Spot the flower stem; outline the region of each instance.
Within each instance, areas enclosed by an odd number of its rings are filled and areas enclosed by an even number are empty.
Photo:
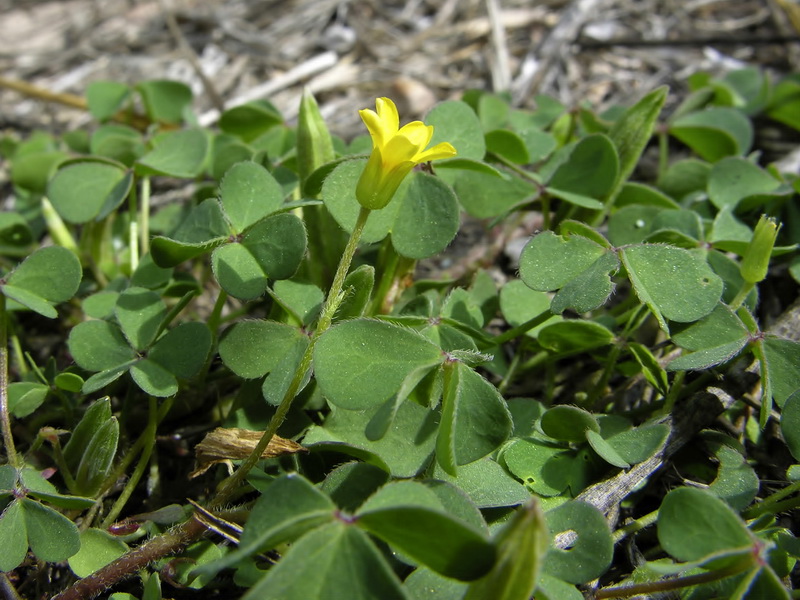
[[[234,495],[238,487],[249,471],[258,461],[286,415],[305,375],[311,364],[313,348],[317,339],[330,325],[343,296],[342,290],[344,281],[370,211],[362,208],[341,260],[313,336],[282,402],[254,451],[231,477],[225,480],[210,504],[211,509],[225,505]],[[187,521],[145,543],[87,576],[56,596],[52,600],[80,600],[95,596],[118,581],[158,559],[178,551],[197,539],[206,531],[206,527],[193,517]]]
[[[752,290],[755,286],[755,284],[749,282],[745,282],[741,289],[740,289],[730,305],[731,309],[735,311],[741,307],[748,295]]]
[[[330,326],[343,297],[343,285],[368,217],[371,211],[362,207],[339,264],[315,330],[291,382],[282,400],[260,440],[251,453],[234,473],[223,483],[209,506],[213,509],[224,505],[231,499],[246,476],[259,460],[284,420],[312,362],[313,350],[318,339]]]
[[[2,438],[8,462],[13,468],[18,469],[22,466],[14,444],[11,428],[11,422],[9,409],[8,386],[8,351],[6,301],[6,297],[0,292],[0,427],[2,431]]]

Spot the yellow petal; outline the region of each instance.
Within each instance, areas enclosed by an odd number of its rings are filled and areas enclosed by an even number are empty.
[[[421,151],[426,147],[433,135],[433,126],[426,125],[420,121],[415,121],[404,125],[395,135],[405,137]]]
[[[395,165],[409,161],[418,162],[414,159],[421,149],[421,148],[406,137],[402,136],[394,136],[388,142],[383,150],[383,160],[385,168],[390,169]]]
[[[416,155],[413,159],[418,163],[454,157],[457,153],[456,149],[448,142],[442,142],[429,149]]]
[[[386,133],[383,125],[377,113],[369,109],[365,109],[358,111],[371,136],[373,141],[373,147],[378,148],[383,147],[391,135]]]
[[[399,115],[396,106],[392,100],[385,97],[376,99],[376,107],[378,116],[383,123],[386,131],[389,135],[393,135],[399,130]]]

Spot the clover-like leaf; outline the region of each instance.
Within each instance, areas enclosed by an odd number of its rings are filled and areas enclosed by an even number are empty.
[[[131,95],[131,88],[127,85],[123,83],[114,81],[94,81],[87,86],[86,91],[86,98],[89,111],[95,119],[102,122],[108,119],[118,112]]]
[[[353,600],[372,600],[377,597],[386,600],[409,600],[402,588],[399,580],[380,552],[361,529],[337,521],[311,531],[294,543],[278,564],[253,586],[243,598],[266,600],[323,600],[334,597],[346,597]]]
[[[333,520],[336,506],[327,495],[323,493],[302,476],[292,474],[282,476],[269,483],[268,492],[262,495],[253,507],[241,537],[238,548],[220,559],[199,567],[197,573],[212,574],[235,564],[244,558],[259,552],[266,551],[286,542],[292,542],[307,532]]]
[[[658,539],[665,551],[675,558],[682,561],[696,561],[723,551],[740,549],[752,546],[755,541],[746,526],[730,507],[724,502],[710,493],[696,488],[680,487],[669,492],[664,499],[659,510],[658,529]]]
[[[135,358],[136,354],[127,341],[118,327],[110,322],[98,320],[81,322],[69,332],[68,345],[71,354],[79,366],[90,371],[102,371],[116,367]]]
[[[492,173],[474,170],[459,170],[452,173],[448,172],[451,161],[444,161],[445,169],[439,168],[437,172],[444,180],[451,182],[461,205],[471,215],[477,218],[487,218],[494,217],[507,213],[515,207],[533,199],[537,197],[538,191],[534,185],[516,176],[506,175],[502,178]],[[460,159],[452,159],[453,162]]]
[[[602,204],[598,200],[604,199],[616,183],[619,171],[619,160],[615,146],[607,135],[595,134],[586,137],[576,144],[566,161],[559,166],[547,183],[548,192],[568,202],[595,209],[601,208]]]
[[[530,162],[530,155],[527,147],[522,137],[516,133],[505,129],[496,129],[488,132],[485,137],[487,151],[491,152],[508,160],[514,163],[522,165]]]
[[[299,329],[290,325],[266,320],[249,320],[236,323],[225,332],[219,342],[219,353],[224,364],[238,376],[249,379],[258,378],[272,371],[279,363],[281,359],[300,338],[305,337]]]
[[[207,133],[199,129],[187,129],[163,133],[154,140],[155,147],[137,161],[135,168],[139,175],[164,175],[183,178],[191,178],[199,175],[206,163],[209,146],[209,138]]]
[[[524,482],[529,489],[539,496],[548,497],[560,495],[569,485],[570,466],[575,457],[560,445],[535,439],[520,439],[512,442],[504,450],[502,455],[503,461],[511,473]]]
[[[273,176],[263,167],[253,162],[246,161],[235,164],[226,172],[220,183],[220,196],[222,205],[226,215],[237,232],[241,232],[261,219],[276,211],[282,205],[283,195],[280,186]]]
[[[177,377],[187,379],[193,377],[202,367],[211,349],[212,337],[208,326],[199,322],[185,322],[175,327],[159,338],[153,347],[149,350],[148,358],[158,364]]]
[[[753,130],[749,119],[738,110],[726,107],[712,107],[706,109],[681,116],[671,123],[669,130],[670,134],[685,143],[701,157],[711,162],[715,162],[727,156],[747,154],[752,144],[753,136]]]
[[[762,376],[767,377],[770,385],[775,402],[779,407],[783,406],[787,398],[798,389],[800,380],[800,343],[787,339],[768,336],[763,341],[763,354],[766,365],[762,365]]]
[[[0,570],[11,571],[22,563],[29,546],[37,558],[49,562],[60,562],[75,554],[81,548],[77,526],[66,517],[53,509],[29,498],[13,499],[0,516],[0,536],[4,543],[4,551],[0,557]]]
[[[306,235],[302,222],[294,214],[280,213],[271,215],[257,222],[246,231],[239,242],[234,242],[217,247],[212,254],[212,265],[215,276],[221,287],[233,296],[245,300],[257,298],[264,293],[269,279],[286,279],[294,275],[305,253],[306,247]]]
[[[336,409],[327,418],[323,426],[313,426],[304,437],[304,444],[313,451],[330,451],[350,455],[375,465],[397,477],[413,477],[429,464],[434,451],[438,417],[436,412],[425,408],[414,402],[402,402],[389,429],[381,439],[369,439],[365,432],[377,408],[365,411],[355,411]]]
[[[362,409],[381,404],[397,392],[408,374],[416,368],[437,365],[443,360],[442,351],[416,332],[381,321],[359,319],[335,325],[319,339],[314,352],[314,368],[318,382],[324,395],[335,405],[348,409]]]
[[[660,245],[648,244],[621,249],[621,258],[636,293],[642,302],[646,304],[657,318],[662,329],[668,331],[665,319],[681,322],[690,322],[698,320],[711,312],[716,306],[722,294],[723,288],[723,281],[700,256],[684,249]]]
[[[48,196],[59,214],[67,221],[73,223],[85,223],[91,220],[104,218],[119,206],[127,196],[132,184],[132,175],[121,166],[110,161],[94,159],[67,163],[61,167],[48,185]]]
[[[571,501],[561,505],[545,514],[547,527],[551,533],[573,532],[578,537],[567,550],[552,546],[545,558],[544,572],[574,584],[584,583],[593,579],[605,572],[611,562],[613,551],[613,541],[604,516],[598,509],[584,502]]]
[[[565,288],[555,296],[551,305],[551,311],[558,313],[571,306],[582,312],[597,308],[605,302],[613,290],[613,285],[608,274],[617,270],[619,263],[614,252],[582,236],[574,235],[563,237],[547,231],[534,237],[525,247],[520,258],[520,278],[531,288],[538,291],[551,291],[561,288]]]
[[[22,248],[33,242],[33,234],[28,223],[22,215],[16,212],[4,212],[0,214],[0,251],[7,252],[9,247],[16,248]]]
[[[489,571],[495,559],[495,548],[485,534],[439,510],[425,506],[396,504],[379,507],[363,507],[356,515],[358,525],[406,555],[443,575],[463,580],[473,580],[481,577]]]
[[[280,124],[283,120],[279,112],[271,103],[264,101],[255,101],[231,108],[222,113],[219,123],[220,129],[224,132],[238,137],[248,143],[256,139],[273,127]]]
[[[549,409],[542,415],[541,422],[542,431],[547,435],[555,439],[560,440],[576,442],[584,440],[586,431],[600,432],[600,428],[594,416],[589,412],[577,407],[568,405],[559,405]]]
[[[460,361],[444,365],[444,385],[442,403],[442,414],[436,446],[438,463],[449,474],[456,475],[457,466],[473,462],[497,449],[511,435],[512,425],[511,417],[503,399],[496,388]]]
[[[167,313],[167,308],[158,294],[144,288],[132,287],[124,291],[118,296],[115,308],[115,314],[123,333],[133,348],[140,351],[151,345],[160,329],[163,320]]]
[[[433,138],[430,143],[434,145],[440,142],[450,142],[456,149],[458,157],[479,160],[483,159],[486,151],[486,143],[483,135],[480,121],[475,113],[466,103],[459,101],[446,101],[435,106],[425,117],[425,123],[434,126]]]
[[[184,111],[189,108],[192,98],[191,89],[185,84],[177,81],[167,80],[147,80],[137,84],[136,89],[141,95],[148,116],[151,120],[177,124],[184,120]]]
[[[453,190],[438,178],[422,173],[412,173],[397,192],[393,201],[399,204],[391,229],[392,244],[399,255],[413,259],[430,258],[445,249],[455,236],[459,227],[459,209],[457,200]]]
[[[91,528],[80,532],[80,551],[68,559],[69,565],[77,577],[85,577],[118,558],[129,549],[126,543],[102,529]]]
[[[8,275],[0,286],[0,291],[6,296],[52,319],[56,316],[56,311],[51,305],[66,301],[74,295],[80,283],[82,274],[80,263],[72,252],[60,246],[49,246],[38,250],[30,255]]]
[[[710,201],[718,208],[729,207],[733,209],[743,200],[749,197],[759,195],[767,195],[778,190],[781,185],[780,181],[750,161],[739,157],[728,157],[721,160],[713,166],[709,175],[708,186],[708,193]]]
[[[785,441],[792,455],[795,459],[800,461],[800,388],[786,399],[781,414],[781,429]]]

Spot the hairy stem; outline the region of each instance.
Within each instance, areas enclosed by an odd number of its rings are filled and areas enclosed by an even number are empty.
[[[83,600],[94,597],[119,581],[145,567],[150,563],[163,557],[178,551],[200,537],[207,529],[193,517],[187,521],[163,534],[153,538],[119,558],[86,577],[78,581],[71,587],[55,596],[51,600]]]
[[[781,501],[788,496],[799,491],[800,491],[800,481],[795,481],[789,485],[750,507],[742,513],[742,517],[747,520],[756,518],[766,513],[776,513],[785,510],[784,506],[786,503]],[[800,502],[800,497],[797,498],[789,502]]]
[[[738,574],[753,567],[752,561],[741,561],[724,568],[689,576],[617,587],[605,588],[597,591],[595,595],[596,600],[616,598],[625,598],[633,596],[651,594],[670,591],[716,581]]]
[[[504,343],[524,334],[553,317],[553,314],[548,310],[511,329],[495,337],[492,341],[494,345],[499,346]]]
[[[317,340],[330,326],[343,297],[342,289],[370,210],[362,207],[355,225],[340,261],[316,328],[291,382],[282,400],[260,440],[251,453],[232,476],[225,480],[211,503],[211,508],[217,508],[224,505],[230,500],[249,472],[259,460],[285,418],[306,374],[311,367],[313,351]]]
[[[6,297],[0,293],[0,427],[2,431],[3,443],[9,464],[17,470],[22,466],[14,444],[11,428],[11,422],[9,409],[8,386],[8,341],[7,330]]]
[[[316,329],[292,381],[279,407],[255,449],[234,474],[224,482],[209,505],[213,510],[229,502],[249,471],[258,461],[285,417],[311,363],[313,348],[320,335],[329,328],[343,297],[342,288],[369,213],[368,209],[362,208],[340,262]],[[95,597],[115,583],[156,560],[179,551],[201,536],[206,530],[204,525],[193,517],[167,532],[152,539],[86,577],[56,596],[51,600],[82,600]]]

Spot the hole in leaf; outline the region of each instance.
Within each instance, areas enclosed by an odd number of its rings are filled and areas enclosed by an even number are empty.
[[[578,540],[578,534],[575,530],[569,529],[558,533],[554,536],[555,544],[558,548],[564,551],[568,551],[573,548]]]

